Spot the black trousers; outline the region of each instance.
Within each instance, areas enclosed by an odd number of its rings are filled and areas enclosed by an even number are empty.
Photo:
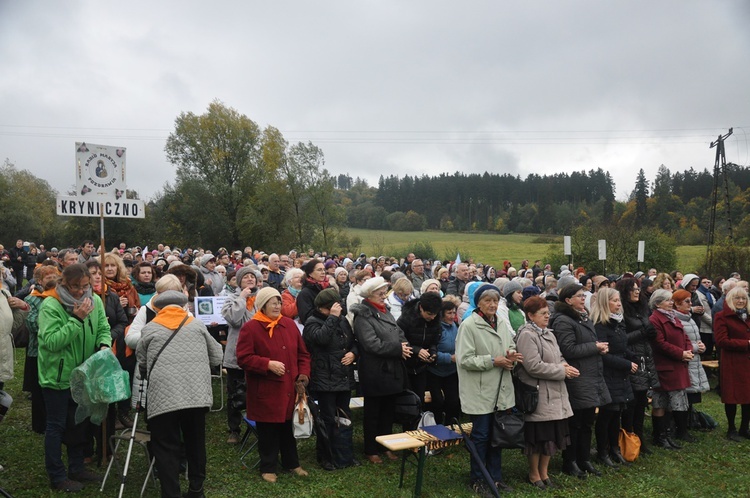
[[[280,452],[281,455],[281,461],[283,469],[292,469],[300,467],[295,439],[293,430],[292,421],[289,420],[281,423],[256,422],[256,430],[258,437],[258,445],[260,460],[259,468],[261,473],[276,473],[277,461]]]
[[[341,391],[327,392],[315,391],[311,393],[313,397],[317,402],[320,418],[324,422],[327,432],[327,438],[321,437],[316,437],[316,452],[318,463],[328,462],[333,463],[330,441],[333,441],[335,423],[334,418],[340,408],[351,421],[351,411],[349,407],[349,403],[351,398],[351,391]]]
[[[382,396],[365,396],[364,401],[363,430],[364,434],[364,453],[367,455],[375,455],[387,449],[375,441],[375,438],[380,435],[392,434],[395,413],[395,401],[398,394]]]
[[[596,420],[595,429],[598,453],[602,456],[606,455],[610,451],[619,448],[619,440],[621,413],[621,410],[600,409]]]
[[[178,498],[182,496],[179,479],[181,448],[181,436],[184,445],[188,466],[188,477],[191,490],[197,491],[202,490],[206,475],[205,418],[207,408],[192,408],[166,413],[153,417],[149,417],[149,428],[151,432],[151,450],[156,461],[163,498]]]
[[[234,403],[238,392],[244,392],[245,376],[244,371],[240,369],[227,368],[227,420],[229,432],[239,433],[241,431],[242,415],[242,410],[236,408]]]
[[[569,419],[569,426],[571,443],[563,452],[563,458],[565,462],[576,462],[579,466],[584,462],[590,461],[590,456],[592,433],[592,427],[594,423],[596,407],[591,408],[577,409],[573,409],[573,416]]]
[[[648,391],[634,391],[634,399],[627,404],[626,408],[622,413],[622,427],[628,432],[635,433],[641,440],[642,444],[645,444],[644,430],[645,411],[648,405]]]
[[[453,419],[459,419],[461,414],[460,400],[458,390],[458,375],[456,373],[443,377],[428,372],[427,381],[427,387],[431,395],[431,403],[426,407],[434,413],[437,424],[453,423]]]

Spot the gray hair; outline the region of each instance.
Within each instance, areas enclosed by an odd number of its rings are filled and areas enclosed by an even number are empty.
[[[288,286],[289,286],[293,278],[294,278],[298,275],[304,275],[304,271],[298,268],[292,268],[288,270],[287,269],[284,279],[287,285]],[[262,281],[262,276],[261,279]]]
[[[668,290],[664,289],[656,289],[652,295],[649,300],[649,308],[653,310],[657,308],[660,304],[671,299],[672,299],[672,292]]]
[[[476,304],[478,305],[479,303],[487,298],[491,297],[498,301],[500,300],[500,292],[497,290],[493,289],[489,289],[481,293],[480,299]]]
[[[725,295],[726,294],[734,288],[740,282],[735,278],[728,278],[722,285],[722,291]]]

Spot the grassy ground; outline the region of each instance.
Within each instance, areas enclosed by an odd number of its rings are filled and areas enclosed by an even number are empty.
[[[552,476],[561,486],[553,495],[563,497],[657,497],[750,496],[750,481],[747,477],[747,469],[750,465],[750,441],[739,443],[728,442],[724,437],[726,427],[721,404],[716,393],[706,394],[700,409],[709,413],[721,423],[718,430],[708,433],[694,432],[699,440],[680,451],[670,452],[658,450],[651,456],[637,460],[631,468],[605,472],[605,477],[581,481],[560,474],[561,460],[559,455],[553,458],[551,466]],[[301,441],[298,446],[302,465],[310,471],[310,477],[305,479],[280,474],[278,483],[271,485],[262,481],[257,471],[242,468],[236,449],[225,444],[225,410],[207,415],[208,463],[206,493],[208,497],[410,497],[414,481],[413,469],[407,472],[406,488],[398,489],[399,464],[391,461],[379,466],[364,463],[361,467],[331,472],[322,471],[315,463],[313,439]],[[21,382],[19,377],[5,386],[16,400],[5,420],[0,425],[0,461],[7,469],[0,474],[0,486],[16,497],[38,497],[54,495],[49,491],[43,461],[43,437],[30,431],[29,402],[20,390]],[[468,454],[462,445],[427,460],[423,497],[473,497],[467,488]],[[514,496],[537,496],[538,492],[523,482],[526,475],[526,463],[520,451],[505,451],[503,469],[506,481],[516,489]],[[124,496],[137,497],[145,471],[143,455],[136,447]],[[79,496],[116,496],[119,488],[119,476],[113,476],[108,482],[103,495],[93,486],[88,486]],[[355,411],[355,453],[362,455],[361,414]],[[159,492],[150,486],[145,496],[159,496]],[[22,359],[18,359],[16,372],[22,372]]]
[[[544,259],[551,245],[557,245],[561,254],[563,250],[562,237],[552,236],[542,236],[543,242],[538,242],[540,236],[532,234],[514,234],[506,235],[483,233],[455,233],[435,231],[411,232],[403,232],[357,229],[346,229],[350,236],[358,236],[362,242],[362,251],[369,255],[394,255],[405,256],[405,250],[417,243],[428,242],[433,246],[439,258],[453,260],[459,250],[464,261],[469,255],[476,261],[490,264],[496,267],[501,267],[503,260],[509,260],[517,266],[525,259],[532,262],[537,259]],[[702,263],[705,253],[705,246],[678,246],[677,251],[678,268],[684,271],[695,271]]]

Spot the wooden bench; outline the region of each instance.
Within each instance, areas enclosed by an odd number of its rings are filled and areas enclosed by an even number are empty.
[[[409,455],[414,455],[416,459],[416,464],[417,470],[416,474],[414,496],[418,498],[421,494],[427,453],[430,450],[446,447],[441,441],[424,432],[417,430],[387,435],[377,436],[376,441],[391,451],[403,451],[402,456],[400,473],[399,488],[403,488],[406,461]],[[471,423],[461,424],[467,434],[471,432]],[[452,442],[454,445],[460,444],[464,439],[459,439]],[[449,428],[459,432],[458,427],[446,426]]]
[[[719,368],[719,361],[717,360],[705,360],[701,361],[702,366],[706,369],[714,370]]]

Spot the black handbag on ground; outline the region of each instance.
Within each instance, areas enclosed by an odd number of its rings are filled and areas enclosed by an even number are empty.
[[[495,448],[510,449],[525,448],[524,421],[524,417],[522,413],[515,409],[499,410],[497,404],[500,389],[505,370],[503,369],[496,396],[491,435],[491,445]]]
[[[350,467],[356,464],[354,457],[353,440],[353,425],[351,420],[343,410],[338,407],[336,416],[334,419],[334,424],[331,441],[333,464],[340,469]]]

